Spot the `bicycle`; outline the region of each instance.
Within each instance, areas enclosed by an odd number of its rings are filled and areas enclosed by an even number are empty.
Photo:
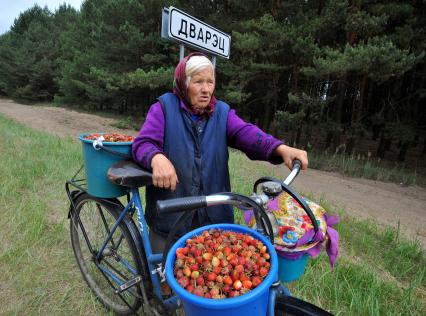
[[[77,180],[78,171],[71,180],[66,181],[65,187],[70,203],[69,211],[71,243],[77,263],[84,279],[98,300],[108,309],[119,315],[138,314],[139,310],[148,315],[167,315],[172,314],[181,307],[181,302],[176,295],[162,295],[161,290],[161,282],[165,282],[164,268],[165,255],[152,252],[147,225],[138,188],[152,184],[152,174],[140,167],[130,160],[121,160],[113,165],[108,171],[109,178],[116,184],[128,188],[126,206],[116,198],[101,198],[90,195],[84,187],[84,179]],[[257,229],[260,233],[269,237],[273,242],[273,227],[263,207],[266,203],[283,189],[298,198],[297,194],[288,187],[300,172],[300,163],[295,163],[292,171],[283,182],[270,178],[260,178],[254,185],[254,192],[251,197],[229,192],[199,197],[182,198],[159,202],[157,206],[160,211],[193,211],[198,208],[221,204],[230,204],[245,210],[249,207],[253,208],[258,224]],[[329,313],[311,304],[291,296],[289,292],[278,280],[271,285],[268,307],[268,315],[330,315]],[[164,254],[168,254],[177,226],[175,230],[170,233]],[[258,184],[262,184],[263,193],[256,194]],[[184,212],[181,219],[191,214]],[[134,219],[136,213],[136,224]]]

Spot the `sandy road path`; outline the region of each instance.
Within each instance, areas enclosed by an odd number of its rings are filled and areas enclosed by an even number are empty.
[[[382,224],[389,225],[396,227],[400,221],[401,231],[408,236],[418,238],[426,250],[426,189],[418,187],[403,187],[396,184],[370,180],[344,177],[338,174],[310,169],[299,176],[293,185],[299,191],[312,194],[316,198],[323,196],[331,203],[343,208],[349,212],[365,218],[372,218]],[[102,131],[107,127],[108,131],[113,131],[114,119],[110,119],[57,107],[31,106],[21,105],[7,99],[0,99],[0,114],[7,116],[32,128],[54,134],[63,137],[69,136],[74,137],[82,132],[95,131]],[[135,131],[128,130],[121,131],[135,136]],[[278,172],[284,172],[280,168]]]

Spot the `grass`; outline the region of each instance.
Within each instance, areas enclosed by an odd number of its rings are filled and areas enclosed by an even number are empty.
[[[81,159],[81,154],[75,141],[68,139],[62,139],[28,129],[0,116],[0,128],[4,136],[0,139],[1,152],[0,179],[1,187],[0,194],[1,224],[0,241],[0,313],[7,315],[29,315],[48,314],[52,315],[87,314],[100,315],[104,313],[83,283],[71,251],[68,235],[67,198],[64,189],[64,180],[70,177],[72,172],[77,169]]]
[[[140,127],[140,122],[145,120],[143,118],[141,119],[137,119],[131,116],[126,116],[128,117],[118,119],[114,124],[110,124],[114,127],[121,129],[131,129],[137,131],[139,131]]]
[[[327,152],[322,152],[313,150],[309,152],[309,162],[310,168],[318,169],[326,171],[336,171],[342,174],[353,177],[359,177],[376,180],[390,182],[406,185],[416,185],[426,186],[426,178],[424,174],[420,174],[415,170],[406,168],[403,164],[376,159],[374,159],[360,155],[331,154]]]
[[[0,116],[0,128],[3,134],[0,140],[0,213],[0,297],[0,315],[104,315],[105,311],[87,288],[77,267],[70,245],[67,215],[68,203],[64,188],[64,181],[70,178],[79,167],[82,161],[80,144],[74,139],[63,139],[29,129],[10,120]],[[341,254],[335,267],[331,269],[324,253],[314,260],[310,260],[306,273],[301,280],[290,285],[293,294],[340,315],[426,315],[426,304],[425,255],[417,242],[404,239],[397,230],[379,229],[375,222],[354,220],[342,210],[332,210],[341,215],[342,220],[337,226],[341,239]],[[262,176],[273,175],[274,169],[263,163],[250,162],[241,154],[231,152],[230,169],[234,190],[246,194],[250,192],[253,181]],[[323,199],[322,204],[328,209],[334,209]]]

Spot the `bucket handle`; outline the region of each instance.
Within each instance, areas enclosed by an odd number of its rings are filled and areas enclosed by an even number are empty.
[[[103,146],[103,145],[102,141],[95,140],[93,143],[93,146],[95,150],[103,150],[108,153],[114,155],[121,157],[125,159],[132,159],[132,156],[113,150]]]

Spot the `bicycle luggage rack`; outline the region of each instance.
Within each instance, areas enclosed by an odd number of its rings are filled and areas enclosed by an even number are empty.
[[[71,205],[70,204],[70,209],[68,213],[68,218],[70,218],[70,211],[75,210],[75,206],[74,201],[77,196],[82,193],[85,193],[90,194],[87,189],[87,185],[86,180],[85,178],[78,178],[80,174],[84,167],[84,164],[82,164],[75,174],[74,174],[70,180],[66,180],[65,187],[66,192]],[[96,197],[108,203],[110,203],[114,205],[118,205],[110,199],[106,198],[102,198]],[[128,192],[127,194],[127,202],[131,201],[130,200],[130,196]],[[71,190],[70,187],[71,186],[77,189],[78,190]]]
[[[84,164],[81,165],[81,166],[71,179],[66,181],[66,189],[68,196],[70,196],[69,193],[70,193],[69,189],[69,185],[71,185],[84,192],[87,192],[86,183],[86,179],[84,178],[80,179],[76,179],[77,177],[81,172],[84,167]]]
[[[77,179],[78,175],[80,174],[82,169],[84,168],[84,164],[81,165],[81,166],[71,179],[72,180],[66,180],[65,187],[66,192],[71,205],[70,204],[70,209],[68,213],[68,218],[70,218],[70,214],[72,210],[75,210],[75,206],[74,201],[75,197],[82,192],[86,192],[87,193],[86,183],[86,179]],[[70,186],[74,186],[77,190],[73,190],[73,191],[70,190]]]

